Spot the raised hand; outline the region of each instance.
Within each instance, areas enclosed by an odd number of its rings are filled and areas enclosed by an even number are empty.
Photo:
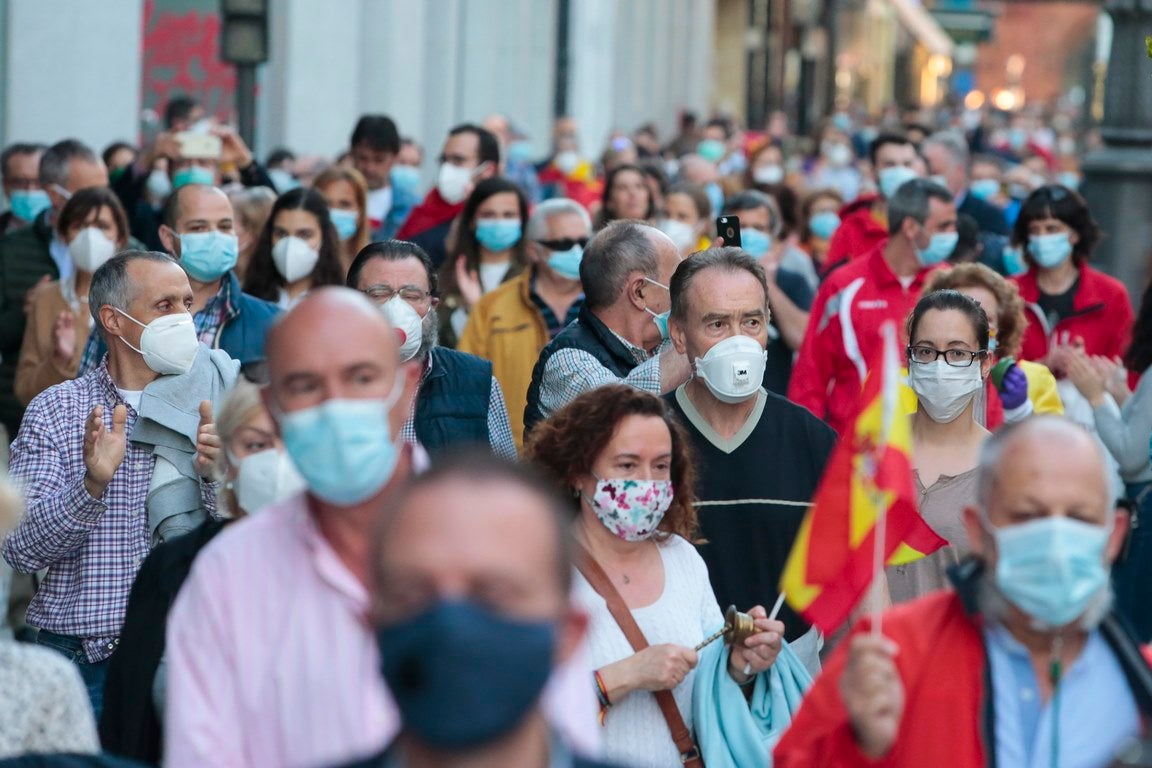
[[[126,449],[126,432],[127,410],[126,405],[120,404],[113,409],[111,430],[107,428],[104,422],[104,406],[97,405],[86,420],[84,430],[83,455],[86,471],[84,482],[89,495],[93,498],[101,497],[124,458]]]
[[[459,255],[456,261],[455,271],[458,287],[461,295],[464,300],[466,308],[470,310],[481,298],[483,291],[482,286],[477,272],[467,268],[465,255]]]
[[[197,473],[203,478],[211,478],[221,450],[221,442],[216,433],[212,404],[207,400],[202,400],[199,406],[200,421],[198,425],[195,464]]]
[[[76,347],[75,321],[71,311],[63,309],[57,317],[54,323],[52,331],[52,348],[54,358],[58,365],[66,367],[70,364]]]
[[[858,744],[865,754],[873,758],[882,757],[890,751],[898,733],[905,701],[905,691],[894,662],[898,648],[890,639],[860,633],[850,639],[848,661],[840,682],[841,694]]]

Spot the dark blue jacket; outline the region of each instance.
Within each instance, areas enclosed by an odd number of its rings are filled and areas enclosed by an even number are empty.
[[[493,370],[491,362],[476,356],[441,347],[431,349],[432,367],[417,393],[414,426],[418,441],[433,457],[450,447],[458,447],[471,444],[490,446],[488,422]]]
[[[574,348],[588,353],[619,378],[627,376],[638,364],[630,351],[585,304],[580,310],[577,320],[566,327],[542,350],[533,372],[527,396],[524,421],[526,437],[535,424],[545,417],[540,409],[540,390],[543,373],[550,357],[560,350]]]

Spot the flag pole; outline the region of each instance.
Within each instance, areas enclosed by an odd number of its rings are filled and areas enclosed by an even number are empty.
[[[887,504],[880,504],[874,530],[874,574],[871,590],[871,610],[872,616],[871,629],[873,638],[879,638],[882,633],[883,600],[879,588],[885,575],[885,544]]]
[[[900,417],[897,411],[899,366],[896,342],[896,328],[894,322],[888,321],[881,326],[884,349],[882,360],[882,381],[881,392],[882,414],[881,437],[877,450],[881,456],[887,449],[895,419]],[[877,512],[874,530],[874,574],[872,582],[872,635],[877,638],[881,637],[883,602],[880,587],[885,576],[886,554],[886,522],[889,500],[877,492],[874,484]]]

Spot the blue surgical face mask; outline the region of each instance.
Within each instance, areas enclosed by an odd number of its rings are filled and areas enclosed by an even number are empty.
[[[508,143],[508,161],[512,163],[526,164],[531,162],[533,157],[533,152],[531,143],[524,140],[519,140]]]
[[[238,238],[234,235],[213,230],[209,232],[179,234],[180,244],[180,263],[190,277],[195,280],[208,283],[219,279],[236,265],[238,257]]]
[[[811,216],[809,220],[809,229],[815,237],[825,240],[829,240],[840,226],[841,220],[838,214],[832,211],[822,211]]]
[[[710,162],[715,163],[723,159],[726,153],[726,149],[725,145],[722,141],[714,139],[706,139],[699,142],[696,150],[698,155]]]
[[[338,235],[341,240],[348,240],[356,234],[359,222],[359,217],[356,211],[352,211],[343,209],[331,208],[329,210],[330,218]]]
[[[9,196],[9,201],[12,212],[16,217],[26,222],[31,222],[36,219],[39,214],[51,207],[51,201],[47,193],[41,189],[35,190],[15,190]]]
[[[958,232],[938,232],[931,236],[928,246],[924,249],[916,249],[917,257],[922,266],[929,267],[942,263],[949,258],[955,249],[958,239]]]
[[[723,209],[724,205],[724,195],[723,190],[718,183],[712,182],[705,185],[705,191],[710,203],[712,212],[717,213]]]
[[[481,246],[490,251],[499,252],[507,250],[520,241],[522,234],[522,226],[519,219],[479,219],[476,223],[475,236]]]
[[[200,184],[210,186],[215,185],[215,174],[210,170],[201,166],[192,165],[175,172],[172,179],[172,190],[174,191],[188,184]]]
[[[905,166],[891,166],[880,170],[878,174],[878,183],[881,194],[886,200],[890,200],[904,183],[918,178],[918,174],[912,169]]]
[[[547,261],[548,266],[559,276],[570,280],[580,280],[580,266],[582,261],[583,249],[580,245],[573,245],[570,249],[562,251],[551,251]]]
[[[416,197],[420,186],[421,178],[420,170],[415,166],[394,164],[390,173],[390,184],[396,189],[406,193],[411,197]]]
[[[1072,255],[1073,247],[1068,233],[1059,232],[1050,234],[1030,236],[1028,246],[1029,252],[1038,265],[1043,268],[1054,268],[1061,265]]]
[[[742,228],[740,233],[742,249],[752,256],[758,259],[766,255],[772,244],[772,238],[767,234],[759,229],[747,228]]]
[[[285,448],[311,491],[317,498],[339,507],[348,507],[364,502],[380,491],[392,478],[400,455],[399,448],[392,438],[389,413],[402,388],[399,379],[393,384],[393,394],[386,399],[330,399],[316,406],[277,415]]]
[[[403,727],[424,744],[444,750],[465,750],[490,743],[514,730],[534,708],[549,678],[556,649],[557,630],[554,622],[510,619],[468,600],[440,602],[419,615],[377,629],[377,635],[383,676],[400,712]]]
[[[1004,274],[1009,277],[1018,277],[1028,272],[1028,265],[1023,256],[1022,250],[1018,247],[1004,247],[1002,254]]]
[[[670,310],[661,313],[657,313],[645,306],[645,311],[652,316],[653,320],[660,332],[661,342],[666,341],[669,337],[668,321],[670,316]],[[646,281],[667,291],[671,290],[663,284],[649,278],[645,278]]]
[[[994,179],[988,178],[971,181],[969,192],[974,198],[985,201],[993,199],[1000,193],[1001,187],[1000,183]]]
[[[995,578],[998,588],[1010,602],[1030,617],[1051,628],[1062,627],[1083,615],[1093,600],[1109,585],[1109,572],[1104,563],[1105,550],[1111,531],[1109,527],[1090,524],[1066,517],[1045,517],[1014,525],[993,529],[997,554]]]

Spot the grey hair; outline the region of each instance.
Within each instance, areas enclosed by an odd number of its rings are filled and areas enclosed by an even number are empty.
[[[929,146],[937,146],[943,148],[958,166],[967,169],[970,156],[970,150],[966,139],[954,131],[939,131],[925,139],[921,152]]]
[[[1006,452],[1019,438],[1035,431],[1052,433],[1053,437],[1068,438],[1071,431],[1089,439],[1093,447],[1106,491],[1105,507],[1112,509],[1114,500],[1110,495],[1113,481],[1111,469],[1100,443],[1081,425],[1063,416],[1043,414],[1033,416],[1019,422],[1005,425],[984,441],[980,451],[977,468],[977,504],[985,516],[995,489]]]
[[[904,221],[910,218],[922,225],[928,217],[930,199],[936,199],[948,203],[955,202],[952,194],[944,187],[928,179],[916,178],[905,182],[887,202],[888,228],[890,236],[899,233]]]
[[[552,217],[567,214],[578,215],[589,233],[592,227],[591,217],[583,206],[573,200],[566,198],[554,198],[539,203],[533,210],[528,220],[525,235],[528,241],[538,241],[547,237],[548,222]]]
[[[764,306],[767,315],[768,305],[766,275],[759,261],[740,248],[732,247],[706,249],[680,262],[670,282],[671,304],[671,316],[684,323],[688,317],[688,294],[695,279],[704,270],[713,268],[731,272],[745,271],[752,275],[764,289]]]
[[[770,225],[770,234],[774,237],[778,236],[782,226],[782,217],[777,203],[773,197],[759,190],[751,189],[736,194],[726,200],[723,209],[723,215],[738,215],[740,211],[765,208],[769,211]]]
[[[41,186],[48,187],[54,184],[66,186],[71,162],[75,159],[80,159],[94,164],[103,163],[92,149],[78,140],[74,139],[67,139],[56,143],[43,152],[39,164],[38,175]]]
[[[97,328],[104,331],[98,314],[103,306],[111,306],[121,310],[126,310],[136,296],[136,288],[127,275],[128,265],[133,261],[144,260],[162,263],[176,263],[170,255],[161,252],[137,250],[128,250],[118,253],[98,268],[92,277],[88,293],[89,308]]]
[[[656,279],[659,268],[658,251],[652,236],[656,229],[636,220],[616,220],[609,224],[592,238],[586,246],[580,268],[580,276],[585,294],[585,305],[589,310],[607,308],[616,302],[624,289],[629,275],[637,271],[652,279]]]

